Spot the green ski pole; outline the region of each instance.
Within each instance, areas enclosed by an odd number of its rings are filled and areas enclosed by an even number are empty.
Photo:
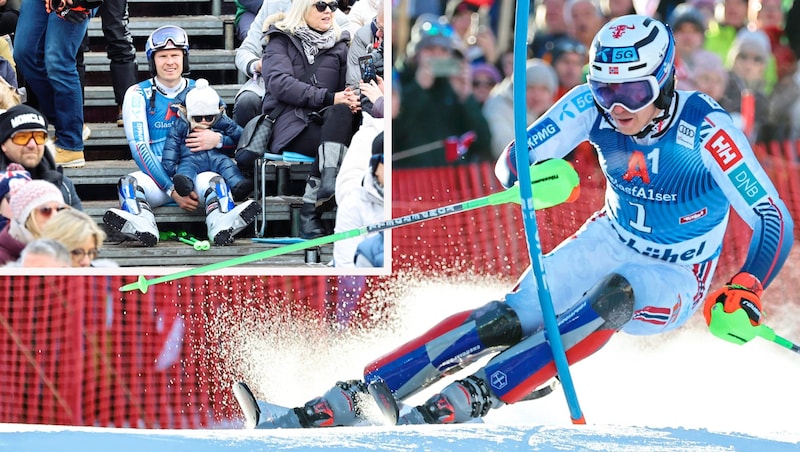
[[[247,263],[253,262],[350,238],[407,225],[431,219],[438,218],[487,206],[504,204],[512,202],[520,203],[519,186],[516,184],[509,189],[482,197],[392,219],[346,231],[234,258],[149,279],[141,275],[135,283],[126,284],[119,289],[124,292],[138,290],[145,294],[149,286]],[[579,178],[577,172],[569,162],[559,159],[550,159],[530,167],[531,183],[537,187],[533,201],[533,208],[538,209],[548,208],[576,199],[579,188]]]

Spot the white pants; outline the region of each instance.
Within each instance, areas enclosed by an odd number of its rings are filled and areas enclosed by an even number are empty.
[[[133,177],[137,180],[137,185],[144,190],[145,196],[147,201],[151,207],[159,207],[173,201],[164,191],[160,189],[153,179],[140,170],[129,175]],[[194,182],[194,190],[198,195],[201,207],[205,205],[205,193],[208,188],[211,178],[219,174],[212,172],[202,172],[195,177]]]
[[[543,259],[546,277],[555,311],[557,315],[567,310],[579,301],[583,294],[604,276],[613,272],[625,277],[632,287],[635,300],[634,317],[622,330],[628,334],[644,335],[657,334],[676,328],[688,320],[702,302],[717,265],[718,257],[702,263],[685,265],[671,263],[639,254],[620,241],[610,225],[610,221],[606,215],[600,214],[587,221],[575,235],[563,242]],[[521,277],[516,288],[506,295],[506,302],[515,310],[521,321],[524,335],[528,336],[542,327],[543,321],[535,276],[529,267]]]

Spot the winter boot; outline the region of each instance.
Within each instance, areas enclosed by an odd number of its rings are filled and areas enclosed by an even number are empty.
[[[245,200],[253,192],[254,188],[254,183],[252,179],[245,179],[231,189],[234,201],[240,201]]]
[[[322,396],[307,402],[304,406],[295,408],[284,415],[274,420],[275,427],[282,428],[305,428],[339,426],[350,426],[356,424],[361,418],[361,406],[365,403],[372,403],[365,384],[357,380],[351,380],[344,382],[339,382]]]
[[[494,396],[485,380],[477,375],[473,375],[461,380],[455,381],[444,388],[441,393],[435,395],[423,404],[414,408],[409,412],[400,417],[397,424],[435,424],[460,423],[485,416],[491,407],[499,407],[503,403]]]
[[[192,180],[188,177],[184,175],[180,174],[176,174],[173,178],[174,189],[180,196],[184,197],[189,195],[194,189],[194,184]]]
[[[348,149],[344,144],[333,142],[323,142],[320,146],[318,151],[319,155],[319,166],[321,174],[321,185],[316,197],[316,206],[319,207],[334,198],[335,194],[336,179],[344,157]]]
[[[303,198],[303,204],[300,211],[300,227],[301,237],[305,239],[313,239],[325,235],[321,217],[321,212],[316,207],[317,194],[320,184],[320,179],[310,175],[307,181]]]
[[[208,189],[205,194],[206,214],[206,221],[208,236],[216,245],[227,245],[234,242],[234,236],[254,221],[256,217],[261,211],[261,205],[252,200],[246,201],[236,207],[225,182],[220,176],[215,176],[210,180]]]
[[[120,232],[129,237],[139,241],[146,246],[151,247],[157,245],[159,238],[159,232],[150,206],[145,197],[144,190],[138,186],[136,179],[131,176],[123,176],[118,183],[118,195],[120,203],[120,209],[111,208],[103,216],[103,222],[112,229]]]

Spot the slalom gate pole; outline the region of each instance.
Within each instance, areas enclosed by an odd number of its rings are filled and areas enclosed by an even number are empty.
[[[562,384],[573,424],[586,424],[580,407],[570,372],[569,365],[561,338],[543,264],[543,259],[533,201],[533,193],[528,172],[523,170],[529,166],[526,107],[526,78],[527,36],[530,4],[529,0],[517,0],[513,57],[513,86],[516,163],[518,171],[523,222],[531,260],[533,273],[536,279],[538,295],[542,311],[546,336],[551,348],[557,372]]]
[[[148,286],[209,272],[242,264],[265,259],[350,238],[394,228],[492,205],[497,205],[520,201],[519,183],[508,189],[482,197],[388,220],[354,229],[230,259],[150,279],[140,276],[137,281],[120,287],[121,292],[136,290],[146,293]],[[530,167],[530,175],[526,170],[527,184],[537,184],[539,197],[534,198],[528,197],[531,208],[541,209],[550,207],[574,200],[579,189],[579,178],[577,173],[569,162],[559,159],[552,159]]]

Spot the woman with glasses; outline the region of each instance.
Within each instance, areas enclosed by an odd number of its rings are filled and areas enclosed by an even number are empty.
[[[189,40],[185,31],[178,26],[166,25],[153,31],[144,45],[151,78],[130,87],[126,93],[123,105],[124,130],[133,158],[140,170],[121,178],[118,185],[120,207],[108,209],[103,218],[105,225],[150,248],[158,243],[160,233],[151,209],[174,201],[183,211],[192,212],[205,207],[208,238],[217,245],[233,244],[236,235],[252,222],[261,210],[261,205],[250,199],[235,205],[225,178],[211,171],[200,172],[192,181],[192,190],[185,195],[178,191],[162,162],[165,143],[178,118],[175,105],[184,105],[187,93],[195,87],[195,81],[185,77],[189,72]],[[237,143],[230,137],[210,128],[194,127],[185,139],[185,144],[195,153],[215,149],[232,156]],[[216,110],[221,111],[225,106],[221,101]]]
[[[106,237],[105,233],[90,216],[84,213],[73,209],[67,209],[55,214],[42,230],[41,237],[55,240],[63,244],[70,253],[72,267],[96,267],[100,264],[105,267],[117,265],[111,261],[103,259],[99,263],[96,259]]]
[[[26,244],[36,239],[41,238],[43,229],[55,213],[70,208],[64,201],[60,191],[54,184],[41,180],[33,180],[24,183],[16,189],[10,193],[10,205],[12,216],[8,224],[0,233],[0,265],[17,260]]]
[[[262,69],[266,90],[262,107],[263,113],[270,113],[281,105],[285,106],[275,121],[268,149],[273,153],[293,152],[316,158],[306,184],[301,211],[301,234],[305,239],[325,235],[326,230],[321,220],[322,213],[334,196],[336,179],[342,160],[358,124],[360,105],[358,94],[351,88],[345,86],[349,33],[341,30],[333,18],[339,4],[334,0],[295,0],[288,12],[270,16],[265,22],[265,38],[267,42],[262,59]]]
[[[72,207],[81,210],[82,204],[73,182],[58,169],[52,152],[47,150],[48,145],[47,122],[44,116],[37,110],[27,105],[23,104],[12,107],[0,115],[0,171],[4,171],[13,163],[22,165],[29,173],[32,179],[39,179],[49,181],[60,189],[64,200]]]
[[[496,164],[496,173],[503,186],[512,186],[518,173],[515,152],[527,152],[531,163],[564,156],[586,138],[595,146],[606,181],[605,203],[580,229],[542,258],[547,280],[560,335],[571,364],[598,352],[618,332],[641,336],[662,334],[684,325],[701,306],[712,334],[739,345],[755,337],[762,318],[760,295],[779,273],[793,245],[793,221],[783,201],[753,153],[745,136],[733,126],[729,115],[704,93],[674,90],[674,41],[667,26],[646,16],[627,15],[603,25],[591,45],[589,81],[571,91],[529,127],[524,148],[511,143]],[[450,316],[424,334],[365,365],[364,381],[341,382],[326,394],[275,419],[263,419],[263,427],[298,426],[356,425],[363,407],[364,383],[382,382],[401,402],[484,357],[490,360],[467,377],[448,384],[422,404],[404,408],[398,424],[433,424],[465,422],[488,415],[491,409],[525,400],[557,373],[545,333],[536,277],[530,267],[502,300]],[[728,283],[715,291],[710,290],[732,207],[752,229],[747,257]],[[251,426],[259,426],[259,413],[254,399],[242,385],[233,388]]]

